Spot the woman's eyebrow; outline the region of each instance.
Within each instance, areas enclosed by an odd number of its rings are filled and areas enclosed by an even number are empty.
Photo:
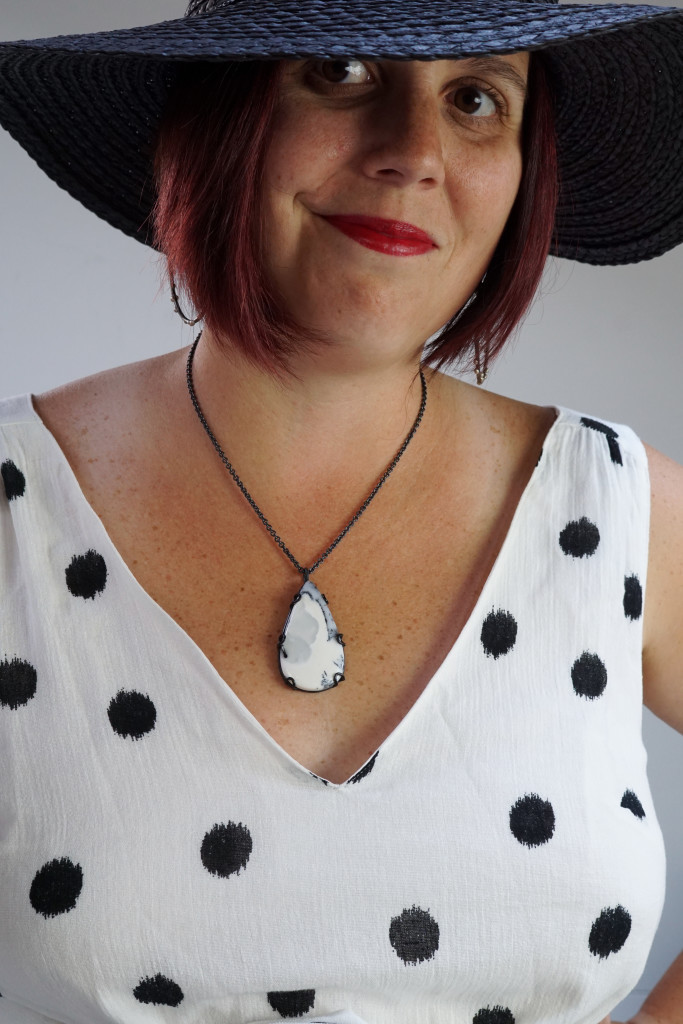
[[[523,76],[510,64],[501,58],[494,56],[478,56],[458,62],[466,65],[473,71],[478,71],[485,74],[491,74],[503,79],[513,86],[520,94],[522,99],[527,99],[527,84]]]

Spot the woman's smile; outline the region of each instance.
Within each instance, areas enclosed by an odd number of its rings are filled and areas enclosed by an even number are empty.
[[[422,232],[412,229],[411,234],[390,231],[392,221],[382,222],[388,226],[384,231],[367,217],[363,222],[360,218],[349,218],[338,216],[322,217],[334,227],[364,247],[393,256],[417,256],[433,250],[437,246]]]

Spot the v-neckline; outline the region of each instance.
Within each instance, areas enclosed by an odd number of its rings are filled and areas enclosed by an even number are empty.
[[[466,642],[473,626],[481,617],[481,610],[489,601],[489,595],[516,534],[537,481],[543,458],[539,458],[520,496],[497,554],[468,616],[449,650],[414,702],[369,758],[344,781],[336,782],[326,779],[300,763],[277,742],[240,699],[230,685],[217,670],[202,649],[174,618],[153,598],[137,579],[111,538],[104,524],[86,497],[65,453],[34,407],[32,394],[28,393],[24,396],[30,417],[41,429],[47,445],[53,449],[55,458],[70,481],[77,500],[83,505],[108,554],[143,602],[149,606],[153,614],[178,634],[192,657],[204,666],[211,686],[219,687],[221,699],[225,699],[226,691],[238,712],[264,739],[278,755],[307,776],[318,778],[329,787],[338,788],[345,786],[362,773],[368,764],[401,733],[405,731],[422,706],[438,686],[441,679],[448,675],[451,665]],[[570,411],[560,406],[551,406],[555,412],[555,417],[542,442],[541,451],[546,453],[560,423]]]

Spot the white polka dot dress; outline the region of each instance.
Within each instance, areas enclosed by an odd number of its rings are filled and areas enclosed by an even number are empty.
[[[665,856],[648,783],[641,734],[641,643],[649,516],[649,483],[644,449],[631,430],[560,409],[471,618],[417,702],[360,771],[341,785],[314,776],[280,748],[241,703],[186,633],[148,596],[125,566],[27,395],[0,404],[0,1024],[273,1024],[282,1020],[364,1024],[597,1024],[638,982],[662,911]]]

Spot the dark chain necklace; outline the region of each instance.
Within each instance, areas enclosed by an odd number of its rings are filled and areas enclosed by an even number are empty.
[[[249,493],[212,432],[200,407],[193,387],[192,366],[195,352],[201,336],[201,331],[189,351],[186,367],[186,377],[189,394],[198,417],[223,463],[245,498],[273,539],[304,578],[304,584],[293,600],[283,631],[278,640],[279,666],[285,682],[294,689],[310,692],[321,692],[334,686],[344,679],[344,645],[342,635],[338,632],[325,597],[308,578],[318,568],[356,523],[395,468],[416,432],[424,415],[427,399],[427,384],[422,368],[420,374],[422,393],[420,409],[409,433],[389,465],[368,496],[338,536],[309,568],[302,566],[283,542]]]

